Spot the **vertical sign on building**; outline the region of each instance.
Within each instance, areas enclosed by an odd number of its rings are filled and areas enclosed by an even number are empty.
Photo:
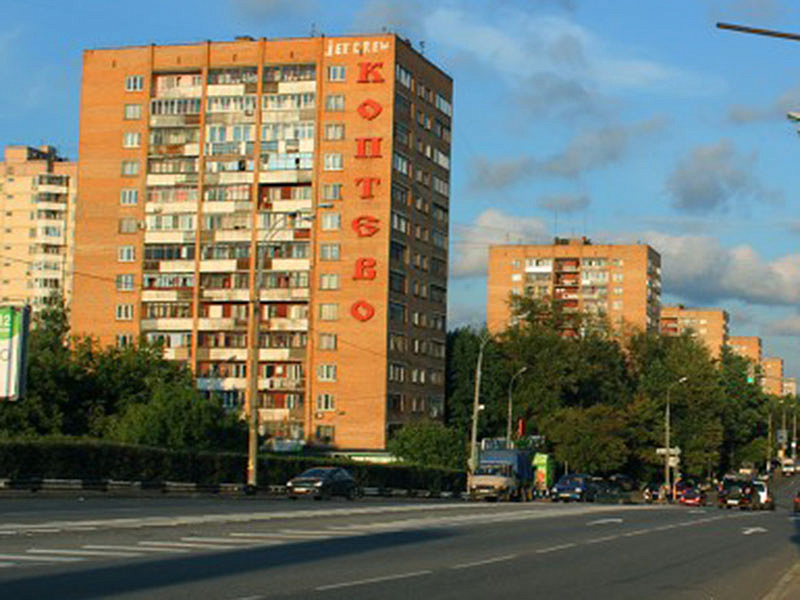
[[[17,400],[25,395],[27,367],[27,344],[30,316],[30,307],[0,306],[0,399],[7,400]]]

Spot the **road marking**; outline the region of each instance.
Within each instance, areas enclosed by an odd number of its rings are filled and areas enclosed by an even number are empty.
[[[587,544],[591,544],[600,543],[613,540],[618,538],[620,536],[618,535],[612,535],[610,536],[606,536],[598,538],[591,539],[586,541],[585,543]]]
[[[191,536],[179,538],[181,541],[186,542],[211,543],[245,545],[258,545],[262,543],[262,541],[255,539],[234,539],[222,537],[206,537]]]
[[[653,530],[656,531],[660,531],[672,529],[676,527],[676,525],[672,524],[668,525],[666,525],[654,528]]]
[[[90,550],[119,550],[123,551],[146,552],[182,553],[189,553],[189,550],[174,548],[166,548],[154,547],[150,548],[142,546],[108,545],[84,545],[83,548]]]
[[[0,535],[17,535],[18,533],[18,531],[12,531],[2,530],[1,532],[0,530]]]
[[[234,540],[233,539],[229,545],[202,543],[177,542],[163,541],[146,541],[138,542],[138,545],[144,546],[185,548],[200,549],[220,549],[220,550],[236,548]]]
[[[321,530],[315,531],[307,530],[285,529],[281,529],[281,533],[316,537],[325,536],[323,537],[338,536],[354,536],[365,535],[365,533],[357,531],[327,530]]]
[[[133,557],[142,556],[142,553],[120,551],[100,550],[96,550],[50,549],[34,548],[25,551],[30,554],[47,554],[71,556],[98,556],[121,557]]]
[[[241,533],[230,533],[229,535],[234,537],[274,539],[289,540],[319,540],[330,539],[333,535],[319,535],[313,536],[297,534],[274,532],[254,533],[245,532]]]
[[[519,555],[513,554],[507,555],[483,560],[469,563],[464,563],[453,566],[452,569],[461,569],[484,565],[491,564],[504,561],[511,560],[517,557]]]
[[[74,526],[65,528],[69,531],[75,532],[84,531],[94,531],[98,529],[97,527],[93,526]]]
[[[0,562],[0,568],[6,568],[10,567],[15,566],[15,563],[11,562]]]
[[[688,514],[705,514],[706,512],[705,510],[701,509],[693,509],[688,511]]]
[[[402,579],[416,577],[433,573],[429,570],[423,570],[414,572],[371,578],[321,586],[315,588],[317,591],[321,591],[368,584]]]
[[[621,534],[626,537],[631,537],[645,534],[651,531],[650,529],[640,529]]]
[[[597,525],[617,523],[622,523],[624,519],[620,518],[603,518],[605,519],[600,519],[588,522],[586,526],[592,526]]]
[[[569,543],[536,550],[537,553],[541,554],[548,553],[570,548],[578,545],[574,543]]]
[[[767,531],[768,530],[762,527],[751,527],[749,528],[743,528],[742,533],[744,535],[750,535],[756,533],[766,533]]]
[[[85,560],[84,558],[77,557],[55,556],[40,556],[22,555],[0,554],[0,560],[4,560],[16,561],[20,560],[25,561],[48,562],[75,562]]]
[[[60,528],[35,528],[33,529],[29,529],[24,532],[28,533],[59,533],[63,530]]]

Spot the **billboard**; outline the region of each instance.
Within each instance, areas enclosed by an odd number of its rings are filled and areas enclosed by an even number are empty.
[[[0,400],[16,400],[25,394],[27,366],[27,344],[30,316],[30,306],[0,306]]]

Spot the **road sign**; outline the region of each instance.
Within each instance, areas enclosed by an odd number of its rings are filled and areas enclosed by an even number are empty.
[[[674,456],[678,456],[682,453],[679,447],[671,447],[669,453],[670,455]],[[657,455],[667,455],[667,448],[661,447],[656,449]]]
[[[670,456],[669,459],[669,467],[676,468],[680,465],[680,460],[678,456]]]

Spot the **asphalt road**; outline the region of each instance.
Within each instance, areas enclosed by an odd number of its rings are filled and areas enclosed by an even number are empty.
[[[472,504],[461,502],[308,501],[187,499],[91,500],[0,500],[0,598],[114,598],[255,600],[261,598],[414,598],[459,599],[502,597],[567,599],[595,598],[718,598],[751,600],[763,597],[800,557],[800,525],[786,508],[790,490],[784,490],[777,511],[753,513],[712,508],[530,504]]]

